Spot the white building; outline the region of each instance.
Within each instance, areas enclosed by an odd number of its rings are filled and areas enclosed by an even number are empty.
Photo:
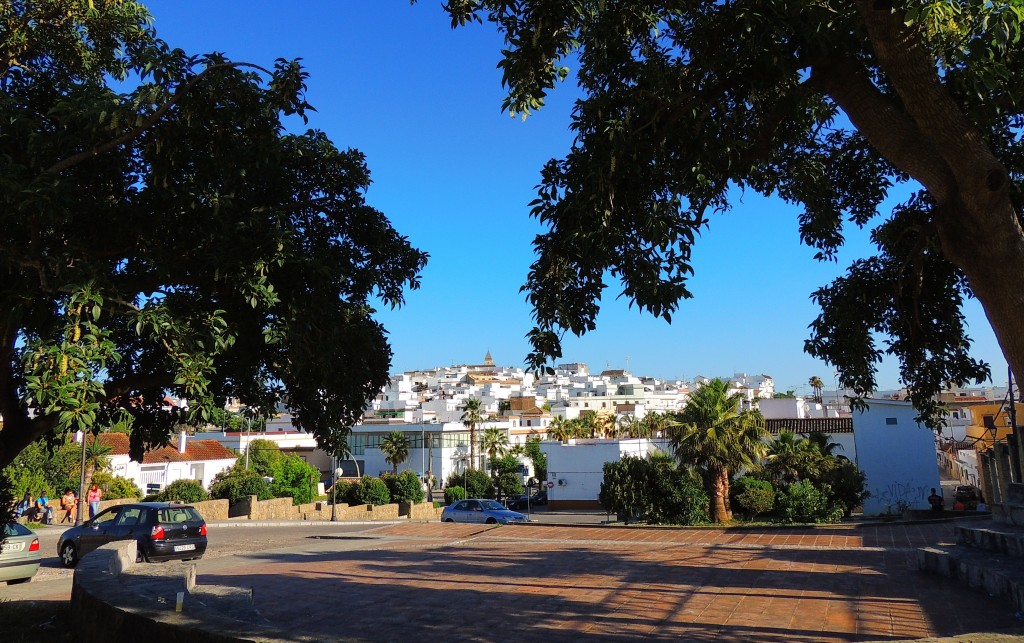
[[[129,435],[121,433],[103,433],[96,437],[101,445],[110,447],[109,458],[111,471],[114,475],[132,480],[145,494],[154,493],[180,479],[197,480],[207,490],[217,474],[231,468],[235,463],[238,456],[214,440],[195,439],[182,432],[177,441],[172,441],[168,446],[147,451],[144,455],[142,462],[135,462],[129,458]]]
[[[604,462],[617,462],[624,456],[646,457],[656,451],[668,451],[666,440],[632,439],[577,439],[564,443],[549,441],[541,443],[541,450],[547,455],[548,461],[547,489],[550,509],[601,509],[598,497],[603,477]]]
[[[866,486],[871,495],[864,503],[864,515],[869,516],[890,512],[899,513],[906,509],[929,509],[928,499],[932,489],[940,489],[940,482],[936,454],[934,432],[916,421],[917,412],[909,402],[872,399],[867,410],[853,412],[853,423],[858,466],[866,475]]]

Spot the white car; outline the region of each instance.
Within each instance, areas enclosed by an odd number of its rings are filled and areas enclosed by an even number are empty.
[[[9,584],[28,582],[36,573],[40,565],[40,544],[37,535],[22,524],[11,522],[4,525],[3,534],[4,538],[0,547],[0,581],[5,581]]]

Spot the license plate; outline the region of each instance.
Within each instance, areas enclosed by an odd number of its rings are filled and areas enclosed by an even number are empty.
[[[19,542],[17,543],[5,543],[0,547],[0,551],[5,553],[14,552],[18,552],[22,551],[24,547],[24,543]]]
[[[195,544],[187,544],[183,545],[177,545],[172,548],[176,552],[187,551],[191,551],[195,550]]]

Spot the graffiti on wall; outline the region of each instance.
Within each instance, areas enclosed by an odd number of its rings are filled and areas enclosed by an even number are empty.
[[[891,511],[901,512],[912,507],[927,506],[927,499],[930,494],[930,487],[915,485],[909,482],[902,483],[894,482],[884,487],[871,489],[871,495]]]

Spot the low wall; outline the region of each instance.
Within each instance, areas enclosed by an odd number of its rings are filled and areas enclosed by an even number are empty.
[[[157,565],[135,565],[135,541],[117,541],[103,546],[83,557],[74,573],[70,605],[70,613],[76,641],[87,643],[109,643],[113,641],[185,641],[191,643],[231,643],[245,641],[277,642],[287,638],[287,634],[270,626],[252,606],[252,591],[228,587],[197,585],[194,563],[174,562]],[[176,610],[178,593],[183,595],[181,611]]]
[[[200,514],[207,522],[217,522],[229,520],[229,501],[226,499],[213,500],[190,503]]]

